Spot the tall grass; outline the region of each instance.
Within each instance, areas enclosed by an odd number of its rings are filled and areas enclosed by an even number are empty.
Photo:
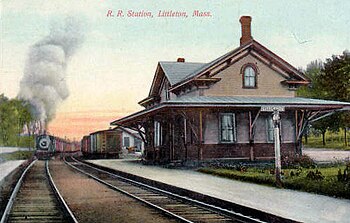
[[[308,139],[306,144],[305,138],[303,138],[303,143],[305,147],[314,148],[338,149],[341,150],[350,150],[350,131],[348,131],[347,138],[348,143],[345,146],[344,134],[344,130],[340,128],[338,132],[327,131],[325,134],[325,145],[323,145],[322,138],[322,134],[317,134],[313,133],[309,134]]]
[[[337,164],[333,166],[318,167],[317,169],[303,168],[300,167],[296,169],[283,169],[282,174],[283,172],[282,179],[283,187],[285,188],[309,192],[331,196],[340,197],[350,199],[350,181],[343,182],[338,180],[337,175],[339,169],[343,171],[345,170],[346,166],[345,164]],[[200,172],[223,177],[231,179],[250,182],[260,184],[271,186],[276,186],[275,175],[273,174],[273,170],[269,169],[253,168],[248,168],[243,171],[232,169],[217,168],[209,167],[207,168],[202,168],[198,170]],[[320,173],[318,178],[309,176],[314,176],[316,172]]]

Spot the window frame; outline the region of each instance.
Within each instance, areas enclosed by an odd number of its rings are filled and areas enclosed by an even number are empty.
[[[269,143],[274,143],[274,125],[272,115],[270,115],[266,117],[266,141]],[[281,118],[279,125],[280,138],[281,144],[282,142],[282,120]],[[269,134],[269,120],[271,120],[272,126],[272,140],[270,139]]]
[[[166,100],[170,100],[170,90],[169,92],[170,85],[167,83],[166,82],[164,87],[165,93],[165,98]]]
[[[155,120],[154,123],[154,140],[153,138],[154,147],[158,147],[162,145],[162,131],[161,124],[160,122]]]
[[[248,63],[244,65],[243,65],[241,69],[242,81],[242,88],[249,89],[254,89],[258,88],[258,83],[257,85],[258,80],[258,76],[259,72],[256,65],[252,63]],[[254,81],[254,86],[246,85],[246,78],[245,74],[247,69],[248,69],[251,68],[254,73]],[[252,77],[253,77],[253,76],[249,76]]]
[[[266,117],[266,139],[268,143],[274,143],[274,125],[272,117],[272,115],[270,115]],[[270,132],[272,133],[272,137],[270,136]],[[271,122],[271,127],[270,125]]]
[[[237,141],[237,135],[236,114],[232,112],[222,112],[224,113],[219,113],[219,143],[228,144],[236,143]],[[223,128],[222,117],[229,115],[232,117],[232,140],[228,141],[229,140],[223,140]]]
[[[130,137],[128,136],[124,136],[123,139],[123,146],[127,148],[130,147]],[[126,144],[126,140],[128,143],[128,147]]]

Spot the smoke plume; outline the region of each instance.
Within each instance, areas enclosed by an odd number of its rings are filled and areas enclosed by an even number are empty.
[[[69,96],[69,92],[66,81],[66,72],[68,63],[70,59],[83,42],[84,36],[81,24],[76,18],[69,17],[65,19],[64,24],[57,24],[52,25],[49,35],[36,43],[30,48],[24,70],[24,74],[20,83],[20,89],[18,97],[27,101],[32,105],[32,113],[35,119],[39,121],[46,126],[48,122],[52,120],[55,116],[56,110],[58,105]]]

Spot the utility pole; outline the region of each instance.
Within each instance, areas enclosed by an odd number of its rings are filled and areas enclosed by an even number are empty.
[[[276,109],[273,110],[273,115],[274,131],[274,140],[275,158],[275,166],[276,182],[277,186],[282,187],[281,174],[281,163],[280,144],[280,115],[278,110]]]

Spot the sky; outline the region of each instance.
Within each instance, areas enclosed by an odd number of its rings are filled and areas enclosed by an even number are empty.
[[[73,16],[81,20],[86,39],[67,64],[66,79],[70,95],[58,106],[56,116],[49,124],[49,132],[59,136],[78,140],[84,135],[97,130],[108,128],[111,121],[142,109],[137,102],[147,97],[158,61],[174,61],[179,57],[185,58],[187,62],[208,62],[239,46],[241,31],[239,19],[243,15],[250,15],[252,19],[252,34],[253,38],[296,67],[306,68],[307,64],[316,59],[324,59],[336,54],[340,54],[346,49],[350,49],[350,1],[296,0],[292,1],[244,0],[203,0],[199,1],[189,0],[137,0],[133,1],[103,0],[1,0],[0,49],[0,92],[11,98],[17,96],[26,61],[30,47],[49,33],[53,23],[62,21],[68,16]],[[157,17],[159,10],[187,12],[188,18],[171,18]],[[152,12],[153,18],[127,17],[128,10]],[[211,17],[192,17],[194,10],[210,12]],[[116,16],[118,10],[123,10],[125,17]],[[108,10],[112,10],[115,16],[107,17]]]

